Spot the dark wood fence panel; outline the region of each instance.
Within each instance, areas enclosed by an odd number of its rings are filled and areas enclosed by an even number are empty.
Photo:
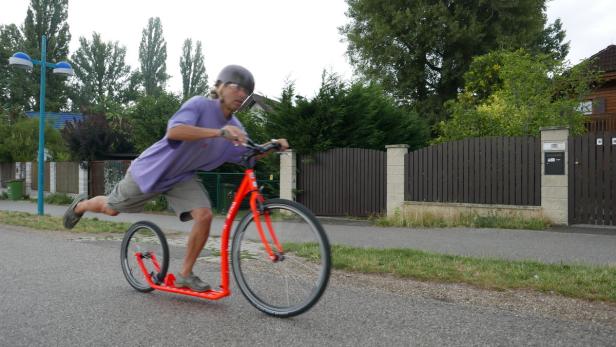
[[[38,190],[38,162],[32,162],[32,169],[31,178],[32,176],[31,189],[34,190]],[[44,191],[50,192],[50,162],[45,162],[44,165]]]
[[[540,140],[534,137],[485,137],[483,138],[470,138],[436,145],[408,153],[405,158],[405,172],[407,177],[405,185],[405,201],[447,202],[536,206],[541,204],[540,196],[541,188]]]
[[[296,199],[318,215],[325,216],[366,216],[384,213],[386,206],[386,153],[382,151],[350,148],[340,148],[310,156],[299,156],[298,161],[297,190]]]
[[[569,158],[568,162],[569,174],[569,223],[577,224],[616,225],[616,132],[597,132],[569,138]]]
[[[106,161],[93,161],[89,162],[89,196],[93,197],[101,195],[108,195],[117,182],[119,182],[125,174],[131,162],[130,160],[110,160]]]
[[[15,173],[16,169],[15,167],[15,163],[0,163],[0,187],[5,188],[6,188],[7,184],[7,181],[11,180],[15,178]]]
[[[76,194],[79,193],[79,162],[56,162],[56,192],[61,193],[72,193]]]
[[[104,161],[92,161],[88,162],[89,167],[88,169],[89,171],[88,194],[90,198],[101,195],[105,195],[104,167]]]

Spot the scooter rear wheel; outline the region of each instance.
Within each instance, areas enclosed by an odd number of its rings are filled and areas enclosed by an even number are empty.
[[[161,229],[153,223],[146,221],[141,221],[132,225],[125,234],[121,247],[121,264],[124,275],[131,286],[135,289],[141,292],[151,292],[153,289],[148,283],[141,268],[139,267],[136,254],[140,253],[148,274],[155,281],[162,282],[167,272],[169,263],[169,250],[166,238]],[[155,262],[159,263],[159,268],[155,267]]]

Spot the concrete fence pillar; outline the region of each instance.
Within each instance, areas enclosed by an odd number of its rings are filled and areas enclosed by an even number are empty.
[[[84,162],[79,164],[79,176],[78,174],[79,179],[79,194],[83,194],[88,195],[88,189],[89,171],[87,167],[88,162]]]
[[[32,186],[32,162],[26,162],[25,165],[25,194],[30,197],[33,193]]]
[[[280,177],[279,188],[280,198],[290,200],[294,200],[294,192],[296,188],[296,160],[297,154],[291,149],[281,153],[280,160]]]
[[[56,179],[57,175],[56,174],[56,162],[50,162],[50,193],[56,193],[57,190],[56,185]]]
[[[405,156],[408,152],[409,146],[405,144],[401,144],[397,145],[387,145],[386,148],[387,152],[386,181],[386,193],[387,197],[386,202],[386,206],[387,216],[392,216],[402,205],[404,201],[404,196],[405,172],[404,168]]]
[[[15,179],[21,179],[25,178],[25,174],[26,173],[22,172],[22,163],[20,162],[16,162],[15,165]]]
[[[565,127],[547,127],[541,129],[541,205],[543,210],[544,216],[550,219],[555,224],[567,225],[569,223],[568,178],[569,174],[568,165],[568,150],[567,142],[569,135],[569,130]]]

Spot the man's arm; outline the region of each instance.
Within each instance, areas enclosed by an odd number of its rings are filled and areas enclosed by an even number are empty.
[[[167,130],[167,138],[171,140],[186,141],[192,141],[207,138],[223,136],[229,140],[245,140],[245,136],[238,127],[230,126],[226,126],[221,129],[202,128],[200,127],[188,125],[179,125]]]

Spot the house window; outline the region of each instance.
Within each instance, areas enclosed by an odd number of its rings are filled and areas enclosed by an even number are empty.
[[[586,101],[582,101],[578,106],[577,110],[581,112],[585,115],[589,115],[593,113],[593,105],[592,100],[584,100]]]

